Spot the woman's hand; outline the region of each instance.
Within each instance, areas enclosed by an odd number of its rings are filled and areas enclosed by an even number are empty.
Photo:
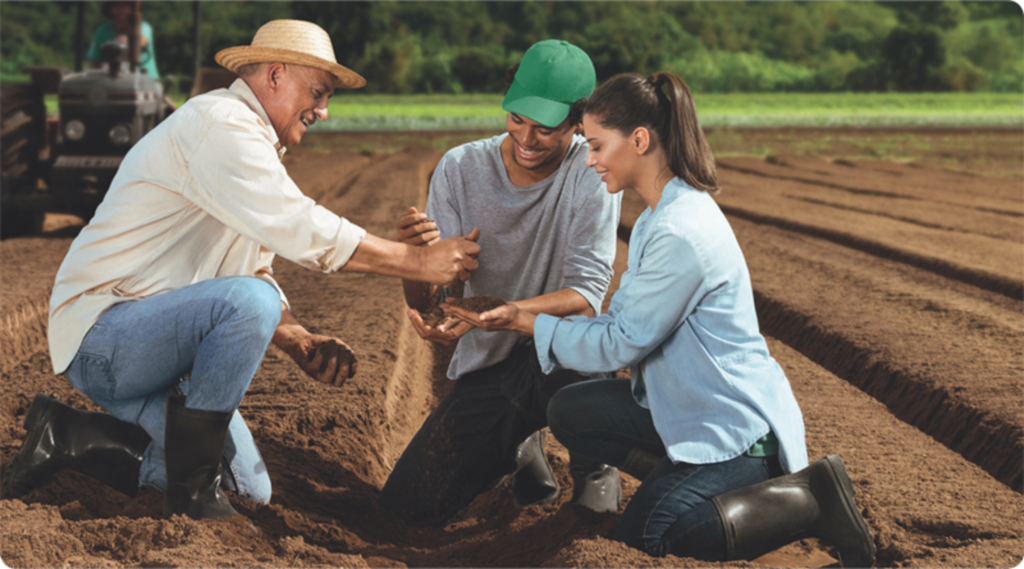
[[[461,321],[486,331],[511,330],[525,336],[532,336],[536,315],[521,309],[513,303],[508,303],[480,314],[471,312],[445,302],[441,305],[446,314],[456,317]]]

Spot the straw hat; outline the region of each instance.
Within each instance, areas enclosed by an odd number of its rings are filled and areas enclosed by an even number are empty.
[[[361,88],[367,83],[363,77],[351,70],[337,63],[330,38],[326,31],[314,23],[298,20],[273,20],[263,25],[256,33],[251,45],[228,48],[217,53],[215,57],[216,62],[229,70],[237,73],[240,68],[248,64],[278,62],[304,65],[329,72],[336,77],[335,88]]]

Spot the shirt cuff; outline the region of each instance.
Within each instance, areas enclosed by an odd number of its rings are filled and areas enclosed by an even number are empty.
[[[334,250],[323,260],[322,265],[324,272],[334,272],[340,270],[350,259],[367,233],[366,230],[350,222],[342,216]]]
[[[542,372],[547,375],[554,371],[559,367],[551,351],[554,332],[560,320],[559,318],[545,314],[538,314],[534,324],[534,342]]]

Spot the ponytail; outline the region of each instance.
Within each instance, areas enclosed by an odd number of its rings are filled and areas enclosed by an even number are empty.
[[[645,78],[637,74],[620,74],[611,78],[595,90],[588,101],[585,112],[595,117],[603,127],[616,130],[626,136],[641,126],[654,133],[664,150],[671,171],[693,188],[714,194],[719,191],[714,158],[700,127],[691,93],[685,82],[677,76],[666,72],[660,72]]]

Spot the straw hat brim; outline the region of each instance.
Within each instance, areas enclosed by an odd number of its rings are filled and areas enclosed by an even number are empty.
[[[291,50],[276,48],[245,46],[239,46],[225,49],[216,54],[215,61],[222,66],[235,73],[243,66],[254,63],[262,63],[277,62],[304,65],[331,73],[336,79],[335,88],[355,89],[365,86],[366,80],[359,74],[339,64],[305,53]]]

